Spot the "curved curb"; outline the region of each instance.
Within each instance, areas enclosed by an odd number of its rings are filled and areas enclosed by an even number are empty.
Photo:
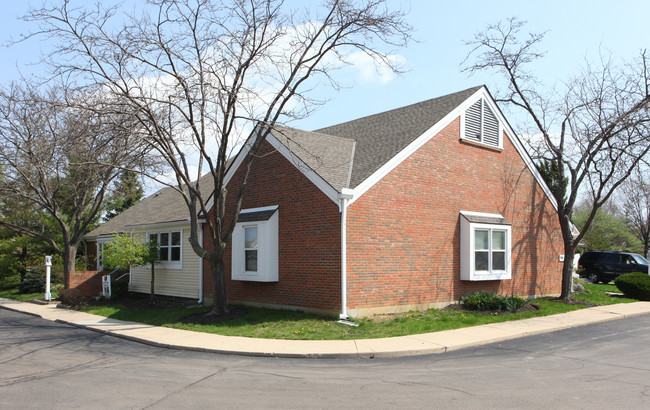
[[[639,302],[593,307],[559,314],[421,334],[377,339],[314,341],[262,339],[228,336],[161,327],[134,322],[122,321],[75,311],[59,309],[50,305],[40,305],[0,298],[0,307],[14,312],[26,314],[63,324],[156,347],[212,353],[248,356],[288,358],[347,358],[351,359],[386,358],[436,354],[529,336],[646,314],[650,314],[650,302]]]

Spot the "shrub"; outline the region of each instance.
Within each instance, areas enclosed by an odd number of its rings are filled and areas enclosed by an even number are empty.
[[[69,307],[76,307],[81,306],[86,303],[86,299],[80,291],[76,289],[64,289],[59,292],[59,299],[61,303]]]
[[[634,272],[632,273],[625,274],[618,276],[615,280],[615,284],[619,290],[625,294],[625,296],[636,299],[646,301],[650,301],[650,275],[642,272]]]
[[[526,304],[526,299],[524,298],[512,296],[501,296],[485,291],[478,291],[461,297],[461,303],[467,308],[471,310],[486,311],[492,311],[496,310],[501,311],[515,311]]]
[[[39,269],[33,269],[28,272],[25,276],[24,280],[18,285],[18,289],[19,293],[23,294],[32,293],[39,293],[45,291],[45,274]]]
[[[128,293],[128,281],[122,280],[111,280],[111,299],[119,299],[125,297]]]

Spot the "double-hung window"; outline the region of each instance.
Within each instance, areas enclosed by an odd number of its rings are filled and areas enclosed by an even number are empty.
[[[271,206],[262,208],[246,209],[241,211],[235,228],[232,235],[232,256],[231,260],[232,280],[266,282],[278,282],[278,233],[279,225],[278,206]]]
[[[159,250],[158,259],[165,268],[172,269],[181,269],[182,251],[182,235],[181,231],[169,231],[167,232],[152,232],[148,234],[149,242],[155,244]]]
[[[511,227],[507,220],[500,215],[461,211],[461,279],[474,281],[485,280],[496,280],[511,279],[511,251],[510,247],[511,241]]]

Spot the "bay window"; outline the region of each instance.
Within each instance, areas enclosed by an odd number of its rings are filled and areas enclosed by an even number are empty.
[[[511,226],[501,215],[461,211],[461,279],[470,281],[511,279],[511,268],[510,264],[511,252],[510,246],[511,242]]]

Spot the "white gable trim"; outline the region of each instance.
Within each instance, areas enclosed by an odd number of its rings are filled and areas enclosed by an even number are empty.
[[[353,189],[354,197],[349,202],[350,205],[358,199],[388,174],[440,132],[448,125],[457,118],[471,105],[469,101],[475,102],[482,95],[483,87],[474,94],[464,102],[458,106],[411,143],[361,183],[357,187]]]
[[[336,189],[335,189],[298,157],[294,154],[271,133],[267,136],[266,141],[268,142],[291,163],[332,201],[339,206],[338,193]]]
[[[275,149],[291,163],[332,201],[340,207],[339,193],[321,177],[277,139],[272,132],[267,135],[266,140]],[[246,156],[252,147],[254,141],[254,137],[258,131],[257,127],[251,134],[239,152],[225,176],[224,183],[224,187],[228,184],[242,164]],[[209,211],[214,204],[214,192],[213,192],[205,207]]]
[[[388,174],[418,150],[457,118],[462,117],[467,109],[478,100],[482,98],[486,101],[496,116],[500,124],[499,129],[500,134],[505,133],[514,146],[556,210],[558,210],[557,202],[538,171],[534,163],[501,112],[485,87],[483,86],[467,99],[421,135],[356,187],[352,190],[354,195],[347,205],[352,204]],[[500,135],[500,148],[503,148],[503,136]]]
[[[412,142],[372,174],[355,188],[347,191],[352,193],[352,198],[348,200],[347,206],[353,203],[388,174],[418,150],[457,118],[461,117],[461,133],[459,137],[462,139],[462,132],[464,112],[473,104],[480,99],[484,99],[499,121],[499,148],[503,149],[503,132],[507,136],[555,209],[558,210],[557,202],[542,177],[532,159],[527,152],[487,90],[486,86],[483,86],[439,121]],[[270,133],[265,139],[330,199],[340,207],[339,193],[321,177]],[[252,146],[254,136],[259,129],[255,129],[242,148],[232,164],[225,178],[224,185],[227,185],[242,163]],[[210,210],[214,203],[214,192],[207,204],[207,209]]]

